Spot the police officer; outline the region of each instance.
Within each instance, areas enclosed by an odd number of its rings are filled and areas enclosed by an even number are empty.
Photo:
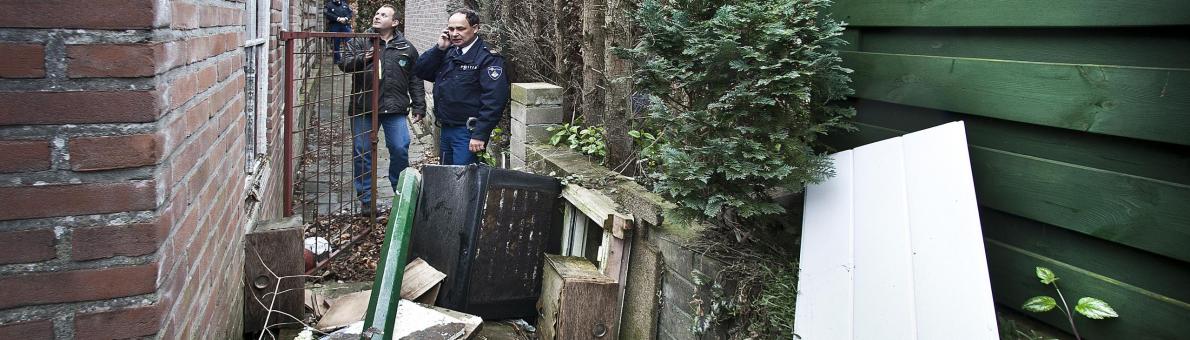
[[[441,163],[448,165],[464,165],[478,162],[477,153],[485,149],[492,130],[497,126],[509,99],[510,85],[504,69],[504,58],[496,51],[490,48],[477,34],[480,22],[478,14],[470,9],[460,9],[450,16],[447,26],[436,45],[421,55],[414,68],[415,75],[434,83],[433,91],[435,119],[442,127],[440,143]],[[471,130],[467,125],[469,118],[476,118],[476,123]]]
[[[373,210],[371,192],[372,187],[371,174],[372,150],[370,141],[372,122],[371,113],[373,78],[372,71],[379,72],[380,84],[377,113],[377,120],[385,135],[385,144],[390,153],[389,180],[394,189],[400,172],[409,166],[408,151],[410,143],[408,115],[413,115],[413,123],[417,123],[425,114],[425,98],[423,81],[412,74],[414,64],[418,57],[418,52],[396,28],[399,24],[394,7],[386,4],[379,8],[373,18],[373,27],[368,31],[380,34],[380,45],[379,70],[373,60],[373,40],[365,38],[355,38],[347,43],[343,58],[339,66],[344,72],[353,72],[352,83],[352,101],[353,161],[354,187],[366,213]]]

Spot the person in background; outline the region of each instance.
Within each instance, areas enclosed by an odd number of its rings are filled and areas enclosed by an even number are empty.
[[[379,106],[376,110],[379,126],[384,129],[385,144],[390,153],[389,180],[394,189],[400,172],[409,166],[408,153],[410,138],[407,116],[412,114],[415,124],[425,115],[426,107],[423,81],[412,74],[419,53],[396,28],[399,24],[394,6],[385,4],[379,8],[373,18],[373,26],[367,32],[380,34],[380,54],[378,63],[373,60],[373,40],[368,38],[353,38],[346,44],[343,58],[338,67],[345,72],[354,72],[352,79],[352,99],[353,163],[354,187],[366,214],[373,211],[371,171],[372,167],[371,124],[373,72],[378,72],[380,80]]]
[[[326,19],[328,32],[343,32],[348,33],[352,32],[351,21],[354,11],[350,8],[345,0],[328,0],[325,4],[325,10],[324,15]],[[347,38],[332,38],[334,61],[337,65],[340,61],[340,49],[342,44]]]
[[[449,17],[448,24],[436,45],[422,54],[414,69],[416,76],[434,83],[433,91],[435,120],[442,128],[440,137],[441,163],[447,165],[465,165],[479,162],[476,153],[486,149],[492,130],[498,125],[509,99],[510,84],[504,69],[504,58],[495,50],[489,47],[478,34],[480,22],[479,15],[470,9],[459,9]],[[474,126],[468,126],[469,119],[475,121]]]

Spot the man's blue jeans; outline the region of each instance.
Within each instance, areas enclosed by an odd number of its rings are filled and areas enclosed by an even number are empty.
[[[370,141],[371,119],[370,114],[362,114],[352,118],[353,144],[353,182],[357,195],[364,207],[370,206],[372,201],[371,192],[373,184],[371,180],[372,158]],[[399,177],[400,172],[409,166],[408,153],[408,148],[410,144],[410,137],[407,122],[407,116],[398,114],[379,114],[378,119],[379,126],[383,129],[385,138],[384,142],[389,151],[390,157],[388,176],[391,185],[395,188],[395,182]]]
[[[337,64],[340,62],[341,56],[340,52],[342,44],[349,40],[348,38],[332,38],[333,51],[333,55],[334,63]],[[350,25],[334,24],[330,26],[331,32],[336,32],[351,33],[352,30]]]
[[[469,151],[470,135],[470,131],[464,126],[442,126],[440,142],[441,158],[441,164],[446,165],[467,165],[479,162],[476,154]]]

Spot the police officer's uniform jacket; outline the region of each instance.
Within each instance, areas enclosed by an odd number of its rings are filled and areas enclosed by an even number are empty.
[[[426,109],[423,81],[414,75],[413,68],[418,59],[418,52],[404,37],[400,32],[394,32],[393,38],[386,43],[381,39],[381,62],[379,114],[408,114],[411,108],[416,115],[424,115]],[[365,53],[373,48],[372,40],[367,38],[354,38],[346,44],[346,49],[338,67],[345,72],[371,71],[375,68],[371,59],[365,57]],[[372,72],[356,72],[352,79],[352,101],[356,114],[370,111],[372,102],[371,91],[373,83]],[[375,33],[370,28],[368,33]]]
[[[434,113],[436,121],[447,126],[464,126],[469,117],[477,117],[478,121],[469,138],[487,142],[491,132],[497,125],[509,100],[509,81],[505,73],[503,56],[489,48],[478,35],[466,54],[460,54],[461,48],[455,45],[441,51],[435,45],[421,55],[415,67],[415,71],[418,77],[433,82]]]

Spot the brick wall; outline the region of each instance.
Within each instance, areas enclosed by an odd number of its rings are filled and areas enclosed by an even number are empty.
[[[419,53],[423,53],[435,45],[442,30],[445,26],[450,13],[453,8],[448,8],[448,0],[405,0],[405,36],[417,49]],[[428,108],[432,108],[433,102],[432,91],[433,83],[426,82],[424,87],[427,95],[426,99]]]
[[[243,2],[215,0],[94,0],[86,2],[45,1],[0,3],[0,12],[32,14],[0,16],[0,53],[7,57],[0,69],[0,177],[0,255],[0,338],[118,338],[147,336],[195,338],[233,338],[241,332],[243,240],[245,230],[255,218],[279,215],[277,194],[263,194],[248,200],[247,188],[279,194],[279,143],[273,142],[264,149],[267,168],[246,172],[246,137]],[[272,66],[267,129],[270,141],[280,141],[280,48],[275,39],[270,42]],[[274,37],[282,17],[281,0],[273,1]]]

